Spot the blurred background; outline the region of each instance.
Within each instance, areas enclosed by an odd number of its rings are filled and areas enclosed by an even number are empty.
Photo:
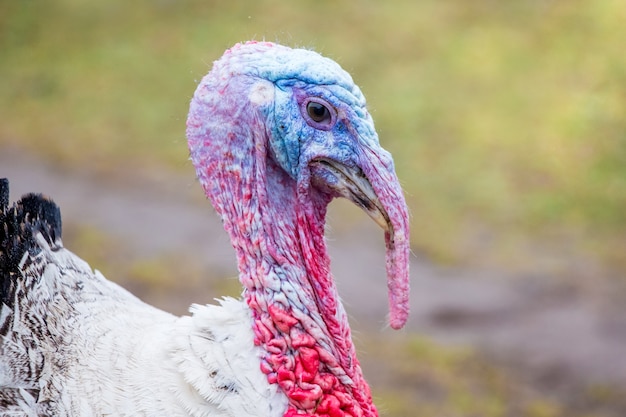
[[[22,192],[39,191],[53,196],[64,212],[64,244],[111,278],[158,306],[181,315],[191,302],[209,302],[215,296],[240,292],[229,244],[193,177],[184,134],[188,102],[199,80],[230,45],[253,38],[313,49],[341,63],[365,93],[383,145],[392,152],[412,213],[413,315],[407,330],[397,333],[383,327],[386,308],[382,236],[366,217],[340,202],[330,214],[333,269],[353,320],[360,356],[382,416],[460,416],[597,417],[626,415],[626,197],[626,3],[619,0],[487,0],[355,1],[315,2],[171,0],[148,1],[0,0],[0,175],[11,178],[14,199]]]

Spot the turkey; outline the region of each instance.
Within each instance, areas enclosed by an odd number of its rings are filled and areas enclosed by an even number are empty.
[[[333,197],[345,197],[364,210],[384,230],[391,327],[400,329],[408,318],[409,256],[408,212],[390,154],[379,145],[377,134],[361,91],[339,64],[312,51],[255,41],[239,44],[226,51],[199,84],[190,105],[186,131],[191,159],[200,183],[222,221],[237,256],[243,299],[223,298],[213,305],[191,305],[189,316],[177,317],[146,304],[105,277],[63,246],[60,210],[50,198],[31,193],[10,206],[7,180],[0,183],[0,416],[133,416],[292,417],[296,416],[369,417],[378,415],[355,353],[348,321],[333,280],[324,235],[326,209]]]

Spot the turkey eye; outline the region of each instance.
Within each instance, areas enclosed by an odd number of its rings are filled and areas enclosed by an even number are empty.
[[[301,111],[302,115],[306,121],[311,127],[322,130],[328,130],[332,129],[335,123],[337,116],[335,108],[324,100],[318,97],[308,97],[301,105]]]
[[[307,104],[307,112],[311,119],[316,122],[321,123],[325,121],[330,120],[330,112],[325,106],[320,103],[314,102],[312,101]]]

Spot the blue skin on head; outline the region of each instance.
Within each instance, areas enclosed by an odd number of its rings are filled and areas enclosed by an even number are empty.
[[[267,80],[274,85],[274,101],[260,109],[266,117],[266,127],[269,131],[270,145],[275,160],[292,178],[297,179],[300,172],[311,160],[318,158],[330,159],[349,167],[357,166],[358,150],[360,146],[379,147],[378,139],[373,122],[365,107],[365,98],[348,73],[333,61],[309,50],[296,50],[275,46],[265,51],[259,60],[259,55],[242,54],[238,57],[236,66],[240,73]],[[337,115],[334,125],[329,129],[319,129],[308,125],[301,103],[309,97],[321,98]],[[249,65],[254,58],[254,65]]]
[[[355,166],[358,162],[353,159],[358,156],[358,148],[369,143],[378,146],[378,141],[371,118],[364,108],[365,103],[361,95],[355,96],[343,86],[314,84],[309,81],[297,80],[281,80],[277,85],[273,113],[268,121],[268,128],[272,131],[270,143],[279,164],[294,178],[298,177],[299,170],[305,168],[310,161],[316,158],[330,159],[349,167]],[[329,129],[321,129],[310,125],[307,121],[306,109],[301,105],[310,97],[321,98],[332,113],[336,113],[336,117]]]

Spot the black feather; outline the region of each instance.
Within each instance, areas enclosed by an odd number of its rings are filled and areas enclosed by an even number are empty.
[[[0,211],[4,212],[8,206],[9,200],[9,183],[8,179],[4,178],[0,178]]]
[[[27,251],[33,256],[41,251],[37,238],[38,233],[42,235],[49,245],[53,248],[61,246],[62,225],[60,210],[52,200],[40,194],[27,194],[9,208],[8,201],[8,182],[5,178],[0,183],[0,204],[2,209],[0,213],[0,301],[9,307],[13,307],[15,299],[16,280],[19,279],[19,265]]]

